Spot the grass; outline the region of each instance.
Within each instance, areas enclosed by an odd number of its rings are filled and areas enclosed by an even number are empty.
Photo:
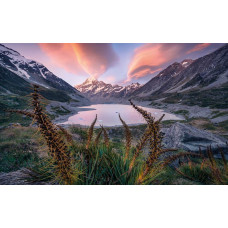
[[[187,164],[184,164],[180,169],[182,173],[188,177],[188,179],[193,180],[199,184],[205,184],[203,185],[213,184],[213,177],[211,173],[211,171],[209,167],[204,167],[202,168],[200,164],[195,164],[195,165],[191,167]]]
[[[63,106],[55,106],[57,107],[53,107],[50,109],[54,110],[56,115],[66,115],[71,113],[71,111],[70,111]]]
[[[189,111],[187,110],[177,110],[179,111],[175,111],[174,114],[181,115],[183,115],[185,118],[186,119],[190,118],[188,117],[189,115]]]
[[[197,128],[204,130],[210,131],[211,133],[218,134],[226,138],[227,138],[228,124],[228,120],[224,121],[221,122],[216,124],[212,122],[209,118],[204,118],[201,117],[197,118],[191,118],[187,119],[186,123],[187,123]]]
[[[171,94],[167,97],[164,100],[165,103],[173,104],[175,103],[179,103],[190,106],[197,105],[202,107],[206,107],[222,109],[227,109],[228,107],[228,82],[221,87],[219,88],[215,88],[208,90],[204,91],[198,90],[194,90],[187,92],[179,93],[175,93]]]
[[[189,113],[189,111],[187,110],[180,110],[173,112],[176,114],[184,115],[188,115]]]
[[[97,120],[97,115],[85,135],[85,131],[71,126],[71,132],[78,134],[83,137],[82,143],[74,141],[72,136],[66,129],[54,125],[44,110],[44,106],[41,105],[41,97],[38,92],[39,87],[35,85],[34,91],[31,95],[32,99],[33,112],[27,112],[16,110],[10,110],[13,112],[25,115],[31,117],[37,124],[39,130],[49,149],[48,154],[48,161],[40,162],[41,166],[37,166],[35,171],[42,180],[46,179],[46,175],[48,172],[52,183],[65,184],[152,184],[159,176],[168,164],[180,157],[185,156],[192,153],[181,153],[166,157],[162,155],[170,151],[162,148],[162,134],[160,131],[160,123],[164,115],[159,120],[155,121],[151,114],[139,107],[130,101],[134,109],[141,114],[147,123],[146,128],[143,125],[144,130],[136,146],[132,146],[132,134],[130,128],[120,116],[119,117],[124,129],[124,143],[115,148],[116,142],[111,141],[109,135],[109,131],[102,126],[94,137],[94,127]],[[148,143],[149,152],[147,155],[143,153],[143,149]]]
[[[216,128],[213,123],[208,123],[203,125],[202,125],[204,129],[211,130],[216,130]]]
[[[224,132],[225,130],[227,133],[228,129],[228,120],[221,122],[218,124],[218,127],[222,128]]]
[[[180,123],[184,123],[187,121],[183,120],[166,120],[162,122],[162,127],[166,128],[170,127],[175,123],[179,122]]]
[[[176,93],[162,94],[156,94],[146,97],[145,96],[142,100],[148,101],[152,101],[163,98],[165,98],[161,101],[168,104],[177,104],[177,103],[185,105],[192,106],[197,105],[201,107],[209,107],[213,109],[227,109],[228,107],[228,83],[226,83],[221,86],[217,88],[213,88],[208,90],[193,89],[189,91],[180,93],[174,92]]]
[[[23,167],[29,168],[35,163],[39,161],[39,155],[37,152],[41,142],[40,136],[35,134],[37,129],[29,127],[12,126],[12,127],[5,129],[0,131],[0,172],[8,172],[15,171]]]
[[[44,146],[40,147],[40,145],[44,145],[44,141],[35,127],[26,127],[17,126],[0,130],[0,149],[1,153],[0,160],[0,172],[6,172],[15,171],[23,167],[30,168],[36,173],[38,174],[37,177],[33,177],[33,182],[37,179],[38,184],[41,180],[50,183],[56,183],[54,172],[55,167],[52,162],[47,156],[49,150]],[[133,184],[134,178],[132,177],[128,179],[125,177],[121,177],[120,173],[127,169],[124,164],[116,154],[120,154],[124,152],[124,143],[116,143],[111,140],[109,149],[105,146],[104,142],[101,141],[98,148],[92,147],[90,149],[96,156],[89,161],[92,163],[83,166],[79,163],[75,163],[77,170],[76,174],[79,178],[73,184]],[[173,166],[167,166],[160,172],[147,182],[147,184],[174,185],[172,184],[195,184],[215,184],[210,167],[206,166],[201,169],[202,159],[198,158],[199,159],[191,159],[193,164],[191,167],[188,163],[184,163],[180,168],[180,170],[184,175],[179,174]],[[87,129],[74,126],[69,128],[69,132],[73,135],[81,135],[84,139],[68,147],[69,148],[75,161],[79,159],[79,153],[85,154],[85,144],[87,137]],[[141,164],[137,167],[140,167],[145,159],[145,155],[141,154],[137,161]],[[216,161],[223,173],[224,170],[221,160],[217,159]],[[131,157],[134,153],[134,150],[131,151]],[[108,177],[112,172],[112,178]],[[115,166],[115,172],[112,170]]]
[[[111,129],[105,129],[102,125],[100,129],[94,129],[98,117],[96,116],[90,127],[86,129],[73,126],[68,130],[53,124],[41,104],[41,98],[38,92],[38,86],[34,86],[34,91],[31,95],[32,99],[33,112],[26,112],[15,110],[10,110],[13,112],[26,115],[32,117],[38,128],[40,134],[35,134],[34,128],[28,128],[28,131],[23,131],[22,127],[15,128],[13,135],[10,136],[10,128],[5,129],[1,143],[2,150],[1,165],[3,171],[6,172],[19,169],[21,167],[29,167],[32,171],[30,178],[31,182],[36,182],[44,181],[55,184],[118,185],[149,184],[171,184],[175,183],[196,184],[222,184],[227,183],[227,165],[224,155],[222,155],[223,163],[214,159],[211,149],[207,151],[209,156],[204,158],[202,154],[197,155],[190,152],[182,152],[170,149],[164,149],[162,146],[162,134],[160,130],[162,117],[157,122],[151,114],[140,108],[130,101],[134,109],[141,114],[148,124],[135,127],[129,127],[121,117],[119,116],[123,126],[120,143],[110,140],[110,133]],[[39,140],[46,143],[46,156],[39,156],[39,153],[33,153],[38,150],[37,146]],[[177,169],[176,165],[168,166],[176,160],[187,156],[188,160],[187,164],[185,158]],[[135,145],[132,142],[133,137],[132,130],[136,130],[141,132],[141,134],[137,134],[138,140]],[[80,136],[81,140],[74,140],[75,135]],[[192,158],[193,155],[197,157],[202,156],[197,160]],[[143,153],[146,146],[148,149],[148,153]]]
[[[223,116],[228,116],[228,112],[214,111],[212,112],[212,116],[213,114],[212,119]]]
[[[87,138],[87,130],[88,129],[79,127],[72,125],[74,126],[70,126],[69,131],[71,134],[75,134],[79,135],[82,142],[85,142]]]
[[[31,120],[29,118],[15,114],[6,113],[4,110],[9,109],[13,109],[11,108],[18,109],[25,109],[28,105],[28,97],[18,96],[14,95],[10,95],[4,96],[6,95],[0,95],[0,126],[7,126],[11,123],[19,123],[23,125],[28,126],[31,122]]]

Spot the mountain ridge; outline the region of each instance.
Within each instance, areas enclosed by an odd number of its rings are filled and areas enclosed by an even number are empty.
[[[76,101],[80,104],[89,103],[88,99],[83,96],[80,92],[63,80],[55,75],[50,71],[42,64],[36,61],[28,59],[23,56],[18,52],[5,46],[0,43],[0,82],[1,80],[0,88],[0,92],[4,94],[10,93],[14,94],[23,95],[29,94],[32,90],[32,84],[36,84],[40,86],[40,90],[44,97],[51,100],[62,101],[66,102],[72,100]],[[18,82],[21,86],[17,85]]]
[[[202,89],[207,86],[211,85],[214,82],[220,79],[221,75],[225,73],[227,76],[228,70],[228,45],[224,45],[224,46],[209,54],[199,58],[195,60],[190,64],[186,67],[181,69],[176,73],[175,77],[172,77],[172,75],[168,75],[168,78],[163,76],[161,81],[161,73],[165,71],[177,63],[172,64],[153,78],[142,87],[139,90],[135,91],[134,96],[145,97],[151,95],[155,95],[172,93],[181,92],[185,92],[192,89]],[[225,84],[228,80],[227,77],[222,76]],[[156,87],[156,89],[152,90],[147,88],[153,88]],[[160,85],[162,80],[163,84]]]
[[[137,89],[142,86],[138,83],[133,83],[127,86],[113,85],[98,80],[91,77],[87,78],[82,84],[74,86],[78,90],[93,102],[113,102],[112,99],[115,101],[116,99],[120,99],[120,100],[124,99],[134,92]]]
[[[133,94],[134,95],[139,95],[139,97],[142,92],[141,97],[144,93],[145,95],[148,93],[152,93],[158,90],[162,87],[164,83],[168,81],[170,78],[174,77],[189,66],[195,61],[191,59],[186,59],[179,63],[177,61],[170,65],[160,72],[154,77],[140,88],[136,90]]]
[[[32,83],[38,84],[46,88],[53,87],[53,88],[65,91],[72,93],[77,93],[78,91],[73,87],[63,80],[55,75],[50,71],[42,64],[36,61],[29,59],[28,59],[23,56],[18,52],[5,46],[1,44],[0,45],[0,65],[2,66],[26,80]]]

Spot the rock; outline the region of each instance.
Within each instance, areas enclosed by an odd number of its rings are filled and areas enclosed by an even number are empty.
[[[215,118],[211,119],[212,122],[216,124],[221,122],[226,121],[228,120],[228,116],[222,116]]]
[[[195,152],[199,151],[199,146],[203,150],[207,150],[205,149],[209,146],[213,147],[212,148],[217,150],[218,146],[222,148],[227,148],[226,141],[226,139],[206,131],[198,129],[192,126],[178,122],[174,124],[167,130],[166,130],[163,142],[166,148],[177,148]]]
[[[19,123],[11,123],[8,125],[8,129],[9,128],[21,127],[21,124]]]
[[[30,182],[29,179],[32,172],[31,170],[24,168],[21,169],[16,171],[14,171],[7,173],[0,173],[0,185],[41,185],[48,184],[50,183],[40,181],[34,182]]]

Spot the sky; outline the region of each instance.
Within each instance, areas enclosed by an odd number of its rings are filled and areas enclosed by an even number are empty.
[[[46,66],[53,73],[73,86],[83,83],[88,77],[92,77],[107,83],[125,85],[135,82],[145,83],[155,76],[169,65],[175,62],[180,62],[186,59],[196,59],[210,53],[224,45],[225,44],[207,43],[151,43],[147,44],[135,43],[55,43],[43,43],[39,44],[35,43],[8,43],[4,45],[19,52],[19,53],[25,57],[39,62]]]

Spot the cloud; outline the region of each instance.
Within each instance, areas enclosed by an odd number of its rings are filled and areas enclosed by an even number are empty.
[[[187,52],[187,54],[189,54],[193,52],[199,51],[204,49],[211,45],[210,43],[201,43],[203,44],[198,44]]]
[[[128,76],[126,82],[130,81],[134,78],[140,78],[154,73],[161,70],[166,65],[171,63],[175,61],[181,57],[185,58],[189,54],[198,51],[202,50],[208,47],[211,44],[145,44],[135,49],[134,53],[129,65],[128,70]]]
[[[112,48],[111,44],[94,44],[90,43],[82,44],[45,44],[43,43],[39,45],[43,51],[49,56],[56,65],[63,68],[67,71],[74,74],[79,75],[84,75],[88,76],[89,75],[97,78],[101,75],[106,72],[106,70],[114,65],[117,61],[117,57],[115,53]]]

